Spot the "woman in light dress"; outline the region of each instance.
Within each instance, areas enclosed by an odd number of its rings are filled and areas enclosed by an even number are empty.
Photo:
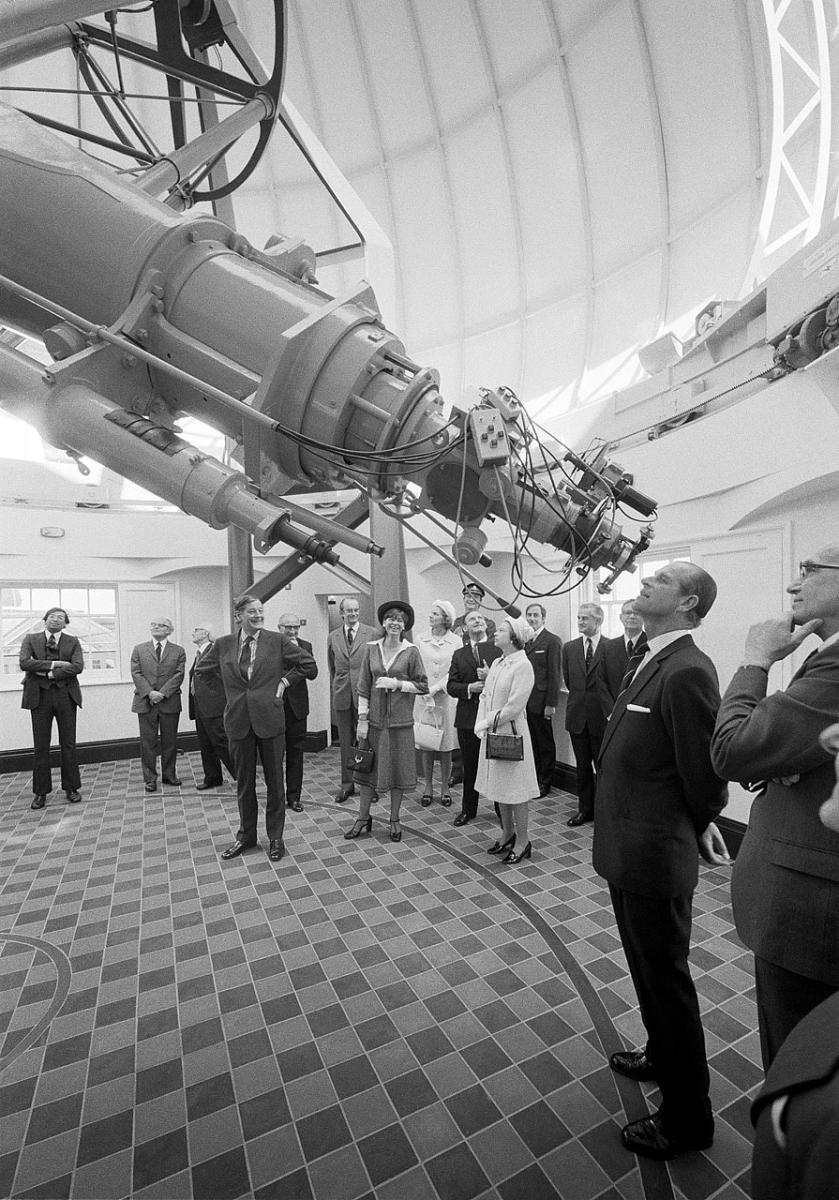
[[[534,634],[524,617],[514,618],[507,616],[499,623],[494,642],[503,654],[491,666],[481,694],[475,732],[482,740],[476,784],[477,791],[498,804],[503,833],[488,852],[505,856],[503,862],[514,864],[531,857],[532,849],[528,834],[528,818],[529,800],[539,794],[533,751],[526,718],[526,705],[533,687],[534,672],[523,648]],[[518,734],[522,739],[524,756],[522,761],[488,759],[485,752],[487,731],[494,731],[500,734]]]
[[[427,808],[433,801],[433,775],[435,758],[439,759],[441,772],[441,805],[451,807],[452,799],[449,790],[452,751],[459,746],[454,723],[456,701],[447,692],[448,675],[453,653],[463,645],[461,637],[451,631],[457,612],[452,604],[443,600],[435,600],[429,612],[429,632],[418,636],[416,642],[428,680],[428,695],[416,698],[414,714],[415,722],[432,725],[443,731],[439,752],[417,747],[421,750],[424,787],[421,803]]]

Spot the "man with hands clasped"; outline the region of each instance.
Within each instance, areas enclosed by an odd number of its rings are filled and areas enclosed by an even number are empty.
[[[836,720],[839,703],[839,545],[833,543],[800,564],[799,577],[786,590],[793,597],[790,612],[750,627],[742,661],[722,699],[711,748],[716,773],[756,790],[746,834],[735,864],[732,885],[734,918],[739,935],[755,956],[756,997],[763,1063],[767,1070],[785,1037],[804,1016],[839,988],[839,833],[821,824],[818,813],[830,796],[834,782],[833,757],[819,740],[825,726]],[[794,675],[786,689],[767,695],[770,668],[793,652],[812,632],[822,641]]]

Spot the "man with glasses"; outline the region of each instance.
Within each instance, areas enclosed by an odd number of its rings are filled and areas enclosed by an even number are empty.
[[[754,953],[759,1028],[764,1068],[768,1068],[789,1031],[810,1011],[839,988],[839,833],[822,826],[818,812],[834,786],[833,756],[818,741],[824,726],[835,721],[839,710],[839,544],[831,544],[800,564],[799,577],[786,589],[792,598],[790,611],[750,627],[742,661],[723,698],[712,743],[713,764],[719,775],[755,790],[749,825],[734,867],[732,893],[735,921],[740,937]],[[783,690],[767,695],[771,665],[789,656],[813,632],[821,641]]]

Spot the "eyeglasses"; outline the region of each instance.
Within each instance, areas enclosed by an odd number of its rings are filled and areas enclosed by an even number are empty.
[[[799,563],[799,576],[802,581],[820,570],[839,570],[839,564],[827,564],[810,560],[806,560]]]

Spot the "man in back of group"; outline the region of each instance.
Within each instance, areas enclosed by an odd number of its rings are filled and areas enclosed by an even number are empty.
[[[81,800],[81,781],[76,748],[76,716],[82,700],[78,677],[84,666],[82,648],[77,638],[64,632],[70,618],[64,609],[53,606],[44,615],[44,631],[25,635],[21,644],[19,659],[20,668],[24,673],[22,707],[30,711],[33,736],[33,799],[29,808],[36,810],[43,808],[52,789],[50,755],[53,718],[56,722],[61,758],[61,785],[70,804]]]
[[[465,628],[470,640],[466,646],[456,649],[452,656],[447,684],[447,692],[457,699],[454,722],[462,758],[463,784],[461,811],[452,823],[456,826],[461,826],[476,818],[479,799],[475,786],[481,741],[474,732],[480,696],[490,664],[501,656],[501,651],[486,638],[486,620],[479,611],[471,611],[466,615]]]
[[[568,693],[564,728],[569,733],[575,758],[577,777],[578,811],[566,823],[573,827],[595,820],[596,766],[607,718],[614,696],[610,691],[604,668],[605,651],[601,631],[604,614],[600,605],[585,602],[578,608],[577,627],[581,636],[566,642],[561,649],[562,674]]]
[[[286,740],[285,755],[285,775],[286,801],[289,808],[298,812],[303,811],[302,797],[302,786],[305,744],[307,732],[307,718],[309,713],[308,678],[317,678],[317,665],[314,675],[301,677],[290,684],[283,695]],[[299,637],[301,617],[287,612],[279,619],[278,628],[293,643],[300,646],[311,655],[313,648],[310,642]]]
[[[341,783],[335,799],[340,803],[345,802],[354,792],[352,773],[348,764],[349,752],[355,743],[358,714],[358,679],[366,644],[379,636],[376,630],[359,622],[360,605],[357,598],[348,596],[342,599],[339,606],[342,624],[328,635],[327,658],[331,684],[332,702],[337,724],[341,755]]]
[[[164,784],[177,787],[182,784],[176,774],[177,732],[181,707],[181,689],[186,669],[186,654],[184,648],[169,639],[175,627],[170,619],[159,617],[150,623],[151,640],[134,646],[131,657],[131,672],[135,687],[132,711],[138,714],[141,748],[141,761],[146,793],[156,792],[157,788],[157,758],[156,751],[158,736],[160,740],[161,775]]]
[[[189,671],[188,706],[188,715],[195,723],[202,763],[203,779],[196,785],[196,789],[201,791],[221,786],[223,782],[222,763],[235,780],[235,771],[223,723],[223,714],[226,701],[219,671],[196,673],[196,667],[212,645],[211,633],[207,626],[196,626],[193,631],[192,640],[196,647],[196,654]]]
[[[636,608],[644,621],[649,640],[646,655],[617,698],[602,740],[593,851],[593,868],[607,881],[620,935],[647,1034],[645,1049],[614,1052],[609,1059],[612,1070],[638,1081],[656,1079],[662,1095],[660,1108],[652,1115],[629,1123],[622,1129],[622,1143],[634,1153],[661,1159],[708,1147],[713,1139],[714,1124],[709,1096],[710,1081],[697,996],[688,965],[694,890],[697,882],[699,852],[717,866],[728,862],[728,854],[713,820],[726,803],[726,787],[711,768],[710,743],[719,701],[716,668],[690,637],[716,599],[716,584],[705,570],[688,562],[673,562],[643,580]]]
[[[733,911],[739,936],[754,953],[757,1008],[763,1061],[767,1070],[782,1042],[799,1020],[839,988],[839,833],[820,824],[819,811],[833,789],[833,758],[818,740],[822,729],[836,719],[839,696],[839,543],[825,547],[800,564],[799,577],[786,589],[792,597],[791,611],[752,626],[748,632],[742,661],[723,697],[712,747],[714,767],[723,778],[750,785],[757,793],[751,807],[749,825],[735,863],[732,886]],[[783,689],[767,695],[770,667],[793,652],[811,632],[822,641]]]
[[[464,624],[469,612],[480,612],[486,594],[485,589],[478,583],[469,580],[462,589],[464,613],[455,619],[452,626],[452,631],[460,635],[465,646],[469,641],[469,636]],[[493,644],[496,627],[494,620],[482,613],[485,623],[486,637],[489,642]]]
[[[562,673],[562,640],[545,628],[546,610],[542,603],[528,604],[525,613],[526,621],[534,631],[534,636],[525,647],[525,652],[534,670],[534,684],[527,705],[527,718],[533,749],[540,796],[546,796],[551,790],[556,754],[552,720],[558,703]]]
[[[606,639],[604,645],[605,658],[604,669],[607,689],[610,701],[616,696],[620,689],[621,682],[627,669],[630,658],[641,650],[647,643],[647,637],[644,631],[642,619],[635,610],[635,600],[627,600],[622,605],[618,616],[623,627],[622,635]]]

